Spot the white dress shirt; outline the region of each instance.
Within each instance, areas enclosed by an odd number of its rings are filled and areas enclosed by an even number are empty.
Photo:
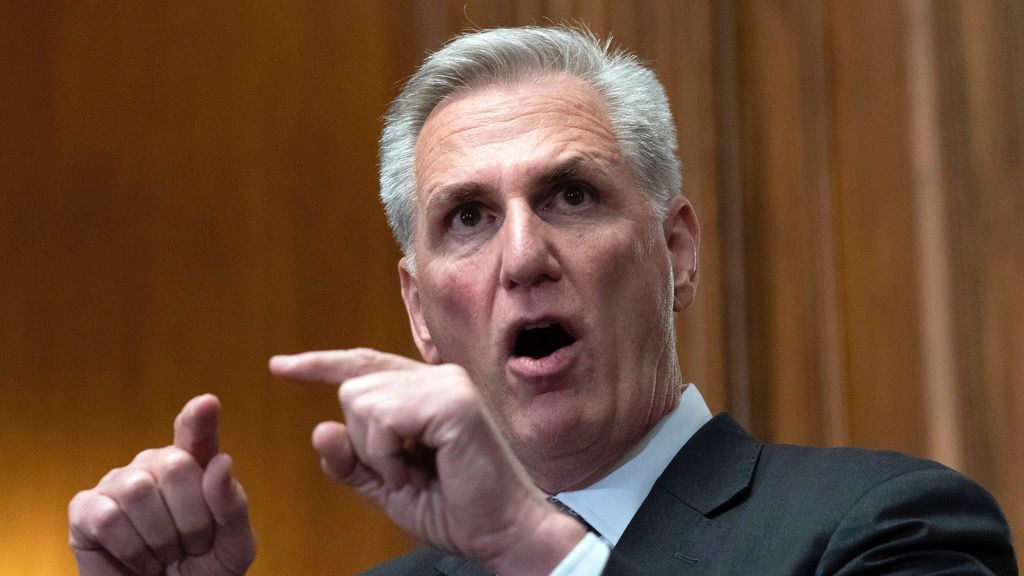
[[[693,384],[688,384],[684,389],[677,407],[657,424],[621,461],[610,473],[595,483],[583,489],[558,493],[555,497],[578,514],[601,535],[589,533],[552,572],[550,576],[598,576],[607,562],[611,548],[617,544],[627,526],[637,512],[658,478],[681,448],[712,416],[701,394]]]

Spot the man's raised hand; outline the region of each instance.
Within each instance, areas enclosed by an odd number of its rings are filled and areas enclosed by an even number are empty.
[[[465,370],[455,365],[428,365],[403,357],[365,349],[305,353],[271,358],[270,369],[278,377],[340,384],[339,398],[346,422],[322,422],[313,432],[313,445],[320,454],[322,467],[328,475],[355,488],[376,503],[397,523],[407,531],[432,544],[481,561],[502,574],[547,574],[586,533],[580,524],[554,511],[511,451]]]
[[[243,574],[254,558],[255,545],[248,519],[247,499],[241,486],[233,477],[231,457],[218,451],[219,400],[213,395],[202,395],[188,401],[174,421],[174,445],[140,452],[128,466],[111,470],[94,488],[78,493],[69,504],[69,539],[82,576],[172,575],[191,576],[235,576]]]

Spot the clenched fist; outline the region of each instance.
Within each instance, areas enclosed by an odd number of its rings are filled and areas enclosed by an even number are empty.
[[[94,488],[78,493],[69,504],[70,543],[82,576],[164,575],[169,576],[237,576],[243,574],[254,558],[255,544],[249,523],[247,499],[241,486],[233,476],[231,458],[218,449],[219,400],[214,395],[202,395],[188,401],[174,421],[174,445],[142,451],[127,466],[110,470]]]

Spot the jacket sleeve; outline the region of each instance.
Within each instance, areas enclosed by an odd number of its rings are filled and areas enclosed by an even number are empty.
[[[831,535],[815,574],[838,576],[944,574],[973,575],[1017,575],[1018,571],[1006,520],[993,498],[981,487],[958,473],[946,468],[934,468],[905,473],[882,482],[864,494],[847,513]]]

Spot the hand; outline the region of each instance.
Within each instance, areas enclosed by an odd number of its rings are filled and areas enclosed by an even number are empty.
[[[483,562],[500,574],[547,574],[585,536],[585,530],[579,523],[554,510],[535,486],[505,441],[466,372],[456,365],[428,365],[399,356],[363,349],[273,357],[269,368],[278,377],[340,383],[339,398],[347,422],[322,422],[313,432],[313,445],[321,455],[322,468],[330,476],[352,486],[380,506],[396,523],[416,536],[435,545]]]
[[[217,431],[220,402],[214,395],[203,395],[188,401],[174,421],[174,445],[140,452],[128,466],[109,471],[95,488],[78,493],[69,504],[69,540],[82,576],[164,575],[169,576],[237,576],[243,574],[254,558],[255,544],[248,520],[247,500],[241,485],[233,478],[231,457],[219,452]]]

